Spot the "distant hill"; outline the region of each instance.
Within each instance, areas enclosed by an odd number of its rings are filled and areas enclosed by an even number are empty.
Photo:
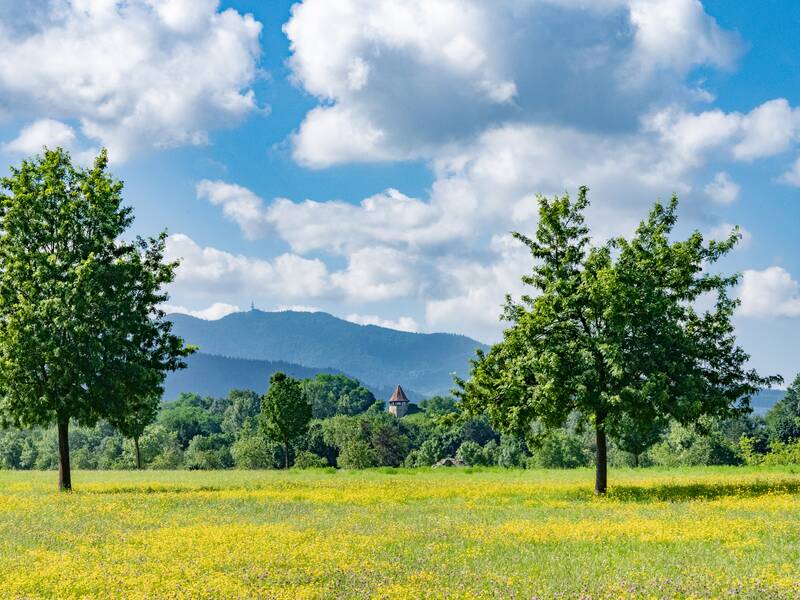
[[[753,414],[763,416],[778,402],[785,396],[786,392],[785,390],[773,389],[763,389],[751,399],[751,406],[753,409]]]
[[[321,373],[347,375],[335,369],[316,368],[306,367],[282,361],[266,361],[225,357],[200,353],[196,353],[187,359],[187,369],[168,374],[165,384],[164,400],[170,401],[175,399],[183,392],[195,393],[204,396],[224,397],[233,389],[247,389],[262,393],[266,391],[269,378],[277,371],[281,371],[293,377],[300,379],[312,378]],[[377,398],[386,400],[391,394],[392,388],[385,387],[367,386]],[[409,391],[412,400],[422,399],[415,392]]]
[[[340,371],[358,379],[374,391],[393,387],[397,384],[425,396],[448,392],[453,386],[452,374],[466,375],[470,359],[477,348],[487,346],[465,336],[441,333],[427,334],[409,333],[371,325],[358,325],[325,313],[291,312],[266,312],[255,310],[229,315],[219,320],[209,321],[181,314],[170,315],[176,333],[189,343],[197,345],[203,354],[249,360],[290,363],[296,367],[304,367],[311,373]],[[204,377],[206,390],[230,387],[225,380],[230,378],[227,367],[240,374],[243,382],[249,377],[257,379],[273,367],[233,362],[226,366],[216,359],[203,358],[210,373],[203,374],[195,366],[186,372],[170,376],[169,386],[178,385],[184,386],[181,391],[189,391],[193,380]],[[258,375],[244,375],[245,371]]]

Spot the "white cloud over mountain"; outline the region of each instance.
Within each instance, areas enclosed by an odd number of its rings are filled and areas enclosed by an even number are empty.
[[[85,146],[107,145],[112,160],[120,162],[145,149],[208,144],[210,130],[235,124],[258,107],[251,86],[256,78],[261,24],[230,9],[220,12],[217,0],[52,0],[5,13],[0,21],[0,98],[10,117],[35,120],[6,149],[27,153],[42,142],[52,146],[65,141],[66,129],[79,130]],[[44,123],[48,123],[54,136],[42,136]],[[54,128],[55,121],[61,121],[60,132]]]
[[[168,314],[176,313],[189,315],[206,320],[217,320],[229,314],[242,311],[239,306],[222,303],[215,303],[205,309],[195,310],[180,305],[166,304],[162,305],[161,309]]]
[[[352,322],[363,325],[374,325],[403,331],[414,332],[419,332],[419,326],[415,319],[408,317],[400,317],[398,320],[384,319],[376,315],[362,315],[353,313],[346,316],[345,319]]]

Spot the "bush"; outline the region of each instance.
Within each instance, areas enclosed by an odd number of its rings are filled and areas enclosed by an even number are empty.
[[[796,441],[791,443],[784,443],[779,441],[775,441],[771,443],[769,452],[765,454],[760,454],[752,450],[752,440],[744,436],[741,441],[741,446],[743,458],[747,464],[780,465],[800,465],[800,441]]]
[[[17,469],[21,468],[23,447],[23,437],[22,433],[16,430],[12,430],[4,431],[0,430],[0,469]]]
[[[489,466],[494,466],[498,465],[499,457],[499,446],[496,440],[491,439],[482,447],[484,465]]]
[[[565,469],[586,466],[590,465],[590,458],[584,444],[583,439],[564,430],[559,429],[551,432],[545,437],[540,447],[536,449],[530,462],[531,466],[539,468],[554,468]]]
[[[147,466],[149,469],[164,470],[171,470],[180,468],[183,464],[183,452],[178,448],[166,448],[159,454],[154,457]]]
[[[236,468],[243,469],[271,469],[276,468],[283,457],[283,451],[275,444],[266,440],[263,436],[257,435],[251,435],[237,440],[231,448],[231,455]]]
[[[168,430],[165,426],[156,423],[147,427],[140,438],[139,443],[140,454],[143,468],[149,467],[159,469],[178,468],[182,461],[182,453],[177,434],[173,431]],[[126,453],[130,456],[135,465],[135,449],[132,440],[127,440],[125,446]]]
[[[70,461],[72,468],[80,470],[92,470],[97,468],[97,463],[94,457],[85,446],[72,452],[71,451]]]
[[[505,435],[501,437],[501,442],[497,452],[497,465],[507,468],[517,468],[526,466],[528,455],[522,441],[517,437]]]
[[[323,468],[328,466],[328,462],[326,458],[317,455],[308,451],[302,451],[297,454],[294,463],[294,467],[299,469],[318,468]]]
[[[186,468],[191,469],[209,470],[229,468],[233,466],[233,461],[228,444],[228,437],[222,434],[212,434],[207,436],[203,435],[198,435],[193,437],[184,455],[184,459]]]
[[[341,468],[348,469],[363,469],[378,466],[378,458],[370,446],[366,442],[356,439],[348,442],[342,449],[338,458],[338,463]]]
[[[456,453],[455,458],[469,466],[477,466],[483,464],[483,450],[481,446],[472,440],[466,440],[459,447]]]
[[[471,440],[467,440],[461,444],[456,453],[455,458],[470,466],[482,466],[486,465],[483,449],[479,444]]]
[[[738,446],[731,443],[723,434],[717,423],[704,424],[708,433],[703,434],[694,427],[686,427],[673,422],[665,438],[648,451],[648,458],[656,465],[669,467],[715,465],[732,465],[741,464],[742,460]]]

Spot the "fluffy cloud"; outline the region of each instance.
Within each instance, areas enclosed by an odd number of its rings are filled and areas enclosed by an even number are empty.
[[[631,232],[656,199],[679,194],[692,224],[722,238],[731,230],[716,212],[737,199],[741,189],[725,170],[727,162],[749,162],[792,150],[800,131],[800,111],[782,97],[738,113],[708,107],[712,96],[689,81],[696,66],[732,67],[741,48],[737,36],[720,28],[698,0],[443,0],[437,3],[420,0],[307,0],[295,5],[285,31],[292,45],[289,66],[296,84],[320,100],[290,139],[295,160],[313,169],[363,161],[423,160],[435,176],[427,194],[416,198],[392,188],[355,203],[309,199],[262,199],[249,190],[224,182],[202,182],[197,195],[215,204],[251,238],[276,234],[288,243],[295,257],[314,256],[341,270],[326,273],[326,293],[349,307],[357,302],[382,306],[352,313],[356,318],[369,319],[382,309],[397,315],[399,302],[415,309],[412,318],[425,330],[457,330],[487,341],[498,338],[498,319],[505,293],[521,294],[520,275],[531,269],[528,250],[507,235],[509,231],[533,232],[537,217],[536,192],[552,195],[591,185],[590,225],[598,239]],[[751,236],[743,230],[744,246]]]
[[[276,200],[266,212],[265,217],[290,244],[294,251],[302,253],[322,249],[338,253],[348,253],[367,246],[382,245],[396,245],[411,246],[428,241],[435,242],[447,237],[448,233],[435,227],[442,217],[441,209],[432,203],[408,197],[393,188],[364,200],[358,205],[335,201],[325,202],[306,201],[298,203],[285,199]]]
[[[781,267],[773,266],[762,271],[752,270],[744,271],[739,295],[741,303],[738,313],[746,317],[800,317],[800,283],[792,278],[791,274]]]
[[[564,127],[517,124],[488,129],[469,144],[443,149],[432,165],[436,178],[426,199],[411,198],[392,188],[358,203],[278,200],[267,203],[247,190],[238,189],[237,198],[249,198],[248,206],[259,207],[247,220],[251,223],[266,223],[300,255],[319,252],[347,257],[347,268],[329,276],[333,287],[351,301],[372,302],[402,299],[421,303],[427,330],[457,330],[485,340],[495,339],[499,331],[498,315],[506,292],[520,294],[519,276],[531,267],[526,248],[499,232],[514,230],[533,232],[538,208],[533,193],[558,194],[590,182],[592,205],[589,216],[594,234],[600,239],[632,232],[655,200],[677,192],[689,208],[695,200],[695,169],[705,161],[703,153],[689,152],[676,160],[675,145],[679,143],[670,129],[648,129],[632,134],[605,135]],[[706,190],[716,201],[733,199],[736,184],[723,173]],[[712,237],[724,237],[733,228],[726,224],[711,231]],[[743,248],[749,240],[749,232],[743,231]]]
[[[740,43],[734,35],[721,29],[713,18],[706,14],[700,0],[632,0],[630,4],[630,22],[634,26],[636,51],[633,56],[632,62],[648,74],[660,69],[666,69],[684,74],[695,65],[706,64],[729,68],[740,52]]]
[[[22,154],[32,154],[40,152],[43,146],[56,147],[56,146],[71,147],[76,138],[73,128],[66,124],[52,119],[40,119],[23,128],[17,138],[3,145],[4,151]]]
[[[168,238],[166,255],[168,259],[181,261],[172,290],[183,298],[191,298],[197,300],[218,297],[223,294],[229,297],[273,298],[287,300],[292,300],[324,296],[329,293],[330,282],[327,268],[323,262],[317,259],[308,259],[292,254],[283,254],[271,260],[266,260],[233,254],[211,247],[202,247],[186,235],[174,234]]]
[[[799,156],[790,169],[785,172],[781,177],[780,180],[787,184],[792,185],[796,187],[800,187],[800,158]]]
[[[363,325],[373,325],[402,331],[415,332],[419,332],[419,325],[414,318],[402,316],[395,320],[389,319],[383,319],[376,315],[362,315],[353,313],[346,316],[345,319],[352,322]]]
[[[222,303],[215,303],[205,309],[193,310],[184,306],[169,304],[162,305],[161,308],[168,314],[176,313],[185,314],[206,320],[217,320],[229,314],[242,311],[238,306]]]
[[[638,113],[659,98],[693,95],[682,80],[697,65],[730,66],[740,51],[737,38],[719,27],[697,0],[608,0],[590,3],[571,0],[524,1],[514,0],[444,0],[436,3],[423,0],[307,0],[294,6],[292,17],[284,29],[291,42],[290,66],[298,84],[321,100],[321,105],[310,112],[293,139],[295,158],[305,165],[318,168],[349,161],[379,161],[432,156],[445,143],[470,137],[489,126],[520,120],[597,127],[607,131],[635,127]],[[564,36],[563,24],[569,22],[571,35]],[[591,89],[591,94],[576,92]]]
[[[332,274],[331,278],[333,283],[355,302],[377,301],[410,296],[414,286],[415,272],[412,258],[403,253],[391,248],[379,247],[366,248],[355,251],[350,255],[347,269],[341,272]]]
[[[786,99],[780,98],[765,102],[748,113],[733,112],[727,113],[717,109],[697,113],[693,113],[673,107],[648,114],[643,120],[644,129],[653,132],[670,145],[670,152],[665,156],[674,163],[688,168],[703,165],[709,153],[726,155],[729,160],[746,161],[769,157],[789,150],[800,135],[800,108],[792,108]]]
[[[525,289],[520,278],[531,270],[532,262],[528,249],[509,235],[496,235],[490,242],[490,256],[480,262],[454,257],[439,263],[439,274],[445,283],[445,291],[437,298],[428,299],[425,306],[425,316],[429,329],[461,332],[483,341],[494,341],[498,340],[501,324],[499,320],[507,293],[518,298],[523,292],[532,293],[532,289]]]
[[[724,172],[720,172],[715,175],[715,178],[704,187],[704,191],[709,198],[714,202],[721,204],[730,204],[736,201],[740,192],[740,186],[733,181],[728,173]]]
[[[35,21],[25,18],[21,9],[0,23],[0,96],[16,117],[42,116],[79,121],[82,135],[109,148],[112,160],[122,161],[141,148],[207,144],[210,129],[232,125],[257,108],[251,85],[256,77],[261,25],[249,16],[243,16],[232,10],[218,11],[218,0],[52,0]]]
[[[241,186],[218,181],[203,180],[197,184],[196,191],[198,198],[205,199],[217,206],[221,206],[226,217],[239,225],[246,237],[250,239],[255,239],[264,235],[268,224],[265,214],[262,200],[250,190]]]

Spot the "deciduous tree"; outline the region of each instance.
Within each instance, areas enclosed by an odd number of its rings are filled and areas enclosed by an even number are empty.
[[[71,419],[90,426],[102,418],[117,424],[124,422],[140,398],[160,397],[165,372],[184,367],[183,358],[191,351],[171,331],[171,324],[157,307],[168,298],[162,288],[173,280],[176,263],[164,262],[165,234],[151,239],[122,240],[133,220],[132,209],[122,205],[122,184],[108,173],[106,152],[102,151],[91,168],[75,168],[67,152],[59,149],[25,161],[0,183],[0,410],[5,419],[21,426],[58,424],[60,489],[71,489],[68,430]]]
[[[289,454],[290,442],[302,435],[307,431],[312,415],[311,406],[304,395],[300,381],[288,376],[281,372],[276,372],[270,379],[269,389],[263,398],[261,404],[261,428],[267,437],[282,444],[285,452],[284,461],[284,467],[288,469],[289,465]]]
[[[607,492],[607,436],[620,437],[632,427],[648,428],[655,419],[674,419],[682,424],[696,423],[702,416],[729,416],[749,411],[749,397],[760,388],[780,381],[778,377],[764,377],[744,367],[749,356],[737,345],[731,320],[737,301],[727,294],[739,277],[716,274],[712,266],[735,245],[739,236],[735,230],[726,241],[705,243],[698,231],[682,241],[669,240],[677,219],[677,198],[665,206],[658,202],[630,240],[620,238],[593,248],[583,214],[588,205],[587,188],[581,188],[578,198],[539,198],[539,223],[534,238],[515,232],[514,237],[529,247],[534,261],[533,272],[522,279],[538,293],[524,296],[519,303],[508,298],[503,317],[511,322],[502,342],[473,360],[470,380],[460,382],[462,402],[468,410],[488,413],[495,425],[506,431],[531,436],[534,423],[550,428],[562,426],[574,412],[594,428],[596,439],[596,494]],[[701,297],[710,297],[713,306],[705,311],[698,308]]]

